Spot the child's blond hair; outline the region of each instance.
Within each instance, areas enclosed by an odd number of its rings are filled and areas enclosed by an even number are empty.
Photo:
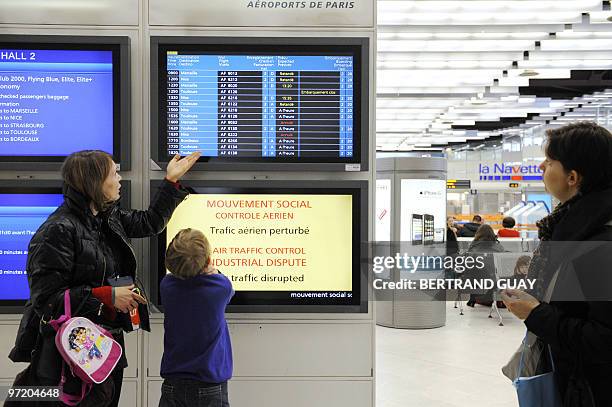
[[[166,268],[175,276],[182,279],[189,279],[203,272],[208,267],[211,251],[210,245],[205,235],[201,231],[194,229],[189,228],[180,230],[172,240],[169,245],[166,252],[165,263]]]

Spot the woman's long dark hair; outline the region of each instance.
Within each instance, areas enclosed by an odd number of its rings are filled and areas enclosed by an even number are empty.
[[[109,203],[108,199],[103,192],[103,183],[110,173],[114,163],[112,158],[108,153],[98,150],[85,150],[70,154],[65,160],[61,169],[61,173],[64,183],[71,187],[86,197],[94,206],[97,211],[103,211],[108,207]]]
[[[482,224],[478,229],[474,237],[474,241],[497,241],[497,237],[495,233],[490,225]]]
[[[523,255],[525,256],[520,256],[517,260],[515,265],[513,274],[516,276],[521,274],[520,271],[521,267],[528,268],[531,260],[531,256]]]

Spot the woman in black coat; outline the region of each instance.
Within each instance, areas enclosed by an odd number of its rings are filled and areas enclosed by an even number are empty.
[[[551,214],[537,223],[541,242],[530,264],[528,277],[537,280],[533,295],[517,290],[506,290],[502,296],[509,310],[525,322],[526,327],[546,345],[550,345],[555,365],[555,376],[565,407],[612,407],[612,247],[608,242],[612,241],[612,135],[604,128],[592,123],[582,122],[547,131],[548,139],[545,149],[546,159],[540,166],[547,191],[562,202]]]
[[[63,314],[64,290],[70,289],[72,316],[83,316],[106,328],[124,349],[123,332],[132,330],[129,313],[147,301],[132,290],[137,268],[136,257],[127,239],[155,236],[164,229],[173,211],[188,194],[177,182],[199,158],[199,152],[181,159],[177,156],[168,164],[166,177],[146,211],[120,209],[117,204],[120,193],[120,177],[111,156],[104,152],[95,150],[74,153],[67,157],[62,167],[64,202],[40,227],[29,243],[27,265],[30,296],[11,357],[15,361],[32,361],[30,374],[36,384],[58,386],[63,363],[54,343],[55,332],[46,322]],[[128,363],[124,353],[108,380],[95,386],[80,405],[118,406],[124,369]],[[68,381],[64,386],[66,392],[80,394],[81,383],[67,371]],[[143,329],[148,327],[148,315],[141,311]]]

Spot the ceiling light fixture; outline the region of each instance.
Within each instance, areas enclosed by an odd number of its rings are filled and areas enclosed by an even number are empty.
[[[540,73],[536,71],[531,69],[525,69],[524,71],[519,74],[519,76],[524,77],[532,77],[540,75],[538,74]]]
[[[487,103],[487,101],[483,99],[473,97],[471,98],[470,99],[470,104],[475,105],[486,105]]]

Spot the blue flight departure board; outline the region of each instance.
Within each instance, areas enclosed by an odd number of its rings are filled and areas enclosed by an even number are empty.
[[[159,89],[165,104],[165,128],[167,155],[188,154],[194,151],[202,152],[203,157],[234,158],[251,158],[279,160],[314,159],[351,160],[354,156],[354,63],[352,55],[214,55],[182,50],[166,50],[166,89]]]
[[[29,299],[29,290],[26,271],[26,264],[29,243],[32,237],[40,226],[48,217],[63,201],[63,195],[59,193],[8,193],[0,193],[0,304],[9,301],[23,301]]]

